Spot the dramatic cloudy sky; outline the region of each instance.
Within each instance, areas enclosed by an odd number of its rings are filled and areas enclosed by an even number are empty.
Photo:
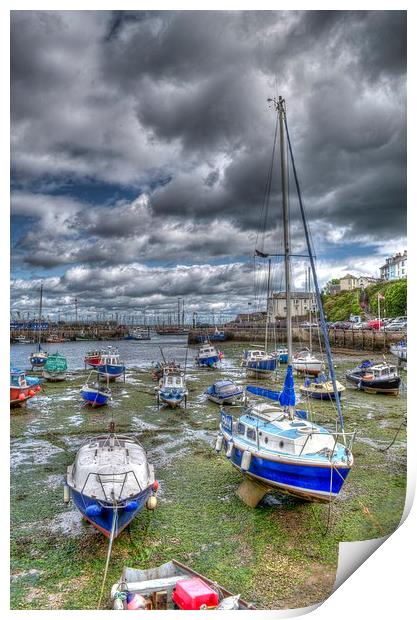
[[[104,311],[122,314],[173,308],[182,296],[189,311],[244,312],[254,295],[253,254],[259,229],[264,227],[262,212],[276,119],[266,99],[280,94],[286,97],[290,131],[317,255],[320,283],[348,272],[376,275],[385,257],[406,247],[406,14],[398,11],[311,11],[198,12],[12,11],[11,27],[12,309],[21,312],[34,312],[41,280],[44,284],[48,315],[59,307],[64,314],[76,297],[82,313]],[[276,160],[264,235],[259,235],[257,245],[272,253],[281,247],[279,167]],[[292,188],[293,248],[304,249]],[[296,286],[303,286],[305,264],[299,260],[293,269]],[[273,286],[280,287],[279,268]]]

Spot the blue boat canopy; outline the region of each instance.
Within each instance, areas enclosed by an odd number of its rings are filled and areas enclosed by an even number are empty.
[[[283,389],[280,395],[279,401],[282,406],[295,406],[296,398],[294,386],[294,381],[292,369],[292,365],[288,365],[286,377],[284,383]]]

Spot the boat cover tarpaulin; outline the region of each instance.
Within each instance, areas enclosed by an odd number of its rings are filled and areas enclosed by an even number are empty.
[[[279,401],[282,406],[294,406],[296,401],[296,397],[295,393],[292,366],[288,364],[286,377],[284,383],[283,389],[280,395]]]
[[[278,401],[280,400],[281,392],[279,392],[256,386],[248,385],[245,390],[256,395],[264,397],[274,401]]]

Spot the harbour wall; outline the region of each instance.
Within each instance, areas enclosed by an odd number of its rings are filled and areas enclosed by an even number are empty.
[[[406,336],[406,332],[389,332],[372,330],[350,329],[329,329],[329,336],[331,348],[356,351],[375,351],[388,352],[390,346]],[[263,348],[265,339],[265,327],[230,327],[223,329],[228,340],[240,342],[249,342]],[[295,347],[308,345],[310,336],[308,329],[298,327],[293,329],[293,342]],[[286,345],[286,328],[277,328],[274,333],[267,336],[271,347]],[[192,329],[189,333],[189,344],[198,343],[198,337],[206,333],[210,336],[213,330],[204,330]],[[315,330],[312,333],[312,341],[316,348],[321,344],[324,349],[323,335]]]

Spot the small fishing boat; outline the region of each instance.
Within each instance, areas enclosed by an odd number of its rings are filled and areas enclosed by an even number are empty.
[[[126,368],[123,362],[120,360],[120,356],[116,348],[109,347],[108,351],[101,354],[100,361],[96,367],[100,375],[110,381],[112,381],[121,376],[125,374]]]
[[[67,470],[67,480],[64,490],[64,500],[68,503],[71,498],[82,515],[97,529],[112,540],[118,536],[122,531],[145,506],[150,509],[156,508],[156,492],[159,485],[155,479],[153,466],[148,462],[144,448],[134,437],[109,432],[109,434],[97,436],[85,441],[78,451],[74,462]]]
[[[301,394],[306,397],[322,400],[333,400],[335,397],[334,387],[332,381],[327,378],[323,375],[321,375],[312,380],[308,377],[306,377],[304,384],[300,389]],[[336,386],[339,398],[341,398],[342,392],[344,392],[346,388],[338,381],[336,381]]]
[[[57,343],[62,343],[67,341],[62,337],[56,334],[52,334],[46,338],[45,341],[48,343],[54,344]]]
[[[219,331],[216,325],[214,332],[210,337],[212,341],[224,341],[228,338],[223,330]]]
[[[96,349],[94,350],[87,351],[84,357],[84,364],[93,367],[99,366],[101,357],[104,352],[105,351],[99,350],[101,349]]]
[[[212,345],[208,339],[202,344],[199,350],[196,357],[196,361],[197,365],[201,367],[216,368],[221,359],[221,355],[217,349]]]
[[[324,365],[323,362],[313,355],[308,348],[306,348],[294,355],[293,360],[293,367],[298,373],[303,374],[315,376],[319,375],[324,369]]]
[[[180,372],[180,364],[173,360],[168,361],[154,363],[151,369],[151,373],[153,381],[159,381],[162,377],[165,371],[172,372]]]
[[[49,381],[53,382],[64,381],[67,375],[67,359],[62,355],[56,353],[48,356],[48,358],[43,368],[43,377]]]
[[[105,405],[111,397],[111,392],[108,386],[100,385],[100,376],[97,372],[95,383],[89,383],[90,377],[96,371],[92,370],[89,375],[86,382],[82,387],[80,391],[81,396],[85,402],[93,407],[97,407]]]
[[[230,379],[226,379],[215,382],[207,388],[206,392],[208,399],[218,404],[228,404],[232,405],[241,400],[242,400],[244,392],[242,388],[238,386]]]
[[[213,581],[198,573],[176,560],[171,561],[157,567],[143,570],[125,567],[118,583],[112,585],[110,597],[115,610],[151,609],[171,610],[175,609],[188,610],[213,609],[224,610],[245,610],[256,609],[253,605],[242,600],[239,595],[235,595]]]
[[[150,331],[149,327],[146,329],[142,329],[138,328],[130,331],[127,335],[124,336],[124,340],[129,340],[140,341],[151,340]]]
[[[13,339],[13,343],[16,344],[33,344],[34,341],[28,338],[23,335],[18,335]]]
[[[283,364],[289,363],[288,362],[288,349],[285,347],[280,347],[282,348],[278,348],[270,354],[277,359],[278,363]]]
[[[377,393],[394,395],[398,395],[401,382],[397,369],[394,365],[389,364],[385,361],[381,363],[375,363],[369,360],[365,360],[353,369],[346,372],[346,380],[355,384],[359,390],[362,390],[367,393]]]
[[[248,374],[255,376],[261,376],[266,377],[271,376],[276,369],[277,365],[277,358],[263,350],[256,349],[244,350],[242,361],[242,366],[246,368]]]
[[[390,346],[390,349],[391,353],[402,361],[407,361],[407,341],[403,339],[398,342]]]
[[[159,386],[155,388],[158,404],[162,403],[167,405],[172,408],[179,407],[183,401],[186,408],[188,391],[186,387],[185,374],[177,370],[168,370],[166,369],[162,377],[159,381]]]
[[[37,394],[41,390],[39,377],[27,377],[24,371],[17,368],[10,368],[10,407],[22,406],[31,398]]]

